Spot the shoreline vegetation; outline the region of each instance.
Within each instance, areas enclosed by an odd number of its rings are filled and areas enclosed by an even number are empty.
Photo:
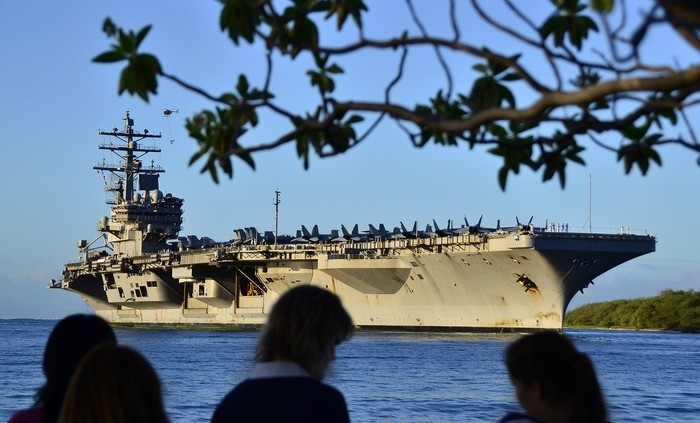
[[[597,303],[586,304],[566,313],[564,326],[570,328],[622,329],[658,331],[663,330],[700,333],[700,291],[689,290],[685,291],[670,290],[663,290],[658,296],[642,298],[617,300]]]

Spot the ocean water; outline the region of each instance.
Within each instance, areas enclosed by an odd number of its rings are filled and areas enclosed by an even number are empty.
[[[352,340],[339,346],[332,373],[327,382],[344,392],[353,422],[495,422],[506,412],[519,409],[502,362],[503,349],[518,335],[365,332],[356,334]],[[578,348],[592,356],[606,397],[613,422],[681,422],[700,421],[700,335],[679,333],[587,330],[567,330]],[[164,386],[167,410],[173,422],[208,422],[218,401],[237,383],[249,375],[258,332],[155,330],[133,330],[117,329],[118,340],[141,351],[158,371]],[[30,406],[36,389],[42,384],[41,359],[45,342],[56,321],[34,320],[0,320],[0,421],[6,421],[14,410]]]

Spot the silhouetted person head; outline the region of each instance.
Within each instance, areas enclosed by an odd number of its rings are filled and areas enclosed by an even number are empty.
[[[577,351],[572,342],[564,335],[554,332],[541,332],[521,337],[507,348],[505,355],[505,362],[512,382],[515,387],[518,400],[528,415],[546,423],[561,421],[570,422],[606,422],[608,418],[604,400],[592,362],[587,355]]]
[[[92,350],[81,363],[73,375],[66,394],[59,422],[70,423],[166,423],[168,419],[164,409],[160,381],[156,372],[145,358],[139,353],[131,348],[115,344],[104,344]]]
[[[43,408],[44,422],[53,422],[57,420],[67,387],[75,369],[86,354],[96,346],[105,342],[116,343],[116,338],[112,329],[105,320],[95,315],[75,314],[67,317],[58,322],[50,334],[46,346],[43,359],[43,369],[46,379],[45,385],[38,391],[35,405]]]
[[[335,346],[351,337],[354,329],[352,320],[336,295],[324,289],[309,285],[303,285],[291,289],[282,295],[274,305],[258,345],[256,359],[260,362],[283,361],[293,361],[305,369],[316,380],[322,380],[330,363],[335,357]]]

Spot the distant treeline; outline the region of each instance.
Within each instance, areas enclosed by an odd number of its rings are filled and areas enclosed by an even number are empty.
[[[646,298],[631,299],[587,304],[568,312],[565,317],[565,327],[621,328],[691,331],[700,331],[700,291],[691,290],[685,291],[664,290],[657,296]]]

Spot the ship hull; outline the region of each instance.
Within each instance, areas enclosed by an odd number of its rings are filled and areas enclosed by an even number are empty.
[[[650,236],[578,234],[526,231],[487,234],[335,244],[230,246],[188,251],[151,254],[116,261],[111,257],[67,265],[61,287],[81,294],[100,316],[116,324],[145,324],[224,325],[243,328],[261,326],[278,297],[291,287],[301,284],[311,284],[330,290],[339,296],[358,327],[368,329],[479,331],[521,331],[561,329],[566,308],[575,294],[587,288],[594,279],[608,270],[635,257],[654,251],[656,241]]]

